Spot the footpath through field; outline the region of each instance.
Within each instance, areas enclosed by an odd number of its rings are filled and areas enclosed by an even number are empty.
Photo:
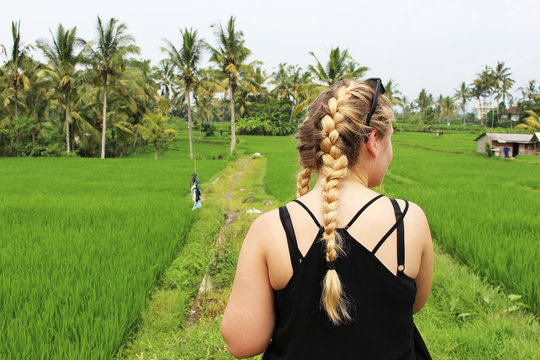
[[[219,330],[221,319],[232,284],[238,253],[243,239],[253,220],[262,212],[274,209],[281,204],[264,192],[264,175],[266,167],[266,158],[262,157],[254,159],[243,159],[233,162],[210,183],[203,184],[204,201],[198,220],[189,233],[186,245],[170,269],[166,272],[158,290],[153,294],[139,330],[117,357],[123,359],[233,359],[226,351]],[[435,246],[436,255],[432,293],[426,307],[414,318],[434,359],[536,359],[540,351],[538,318],[523,309],[518,296],[505,294],[501,290],[488,284],[467,267],[458,263]]]

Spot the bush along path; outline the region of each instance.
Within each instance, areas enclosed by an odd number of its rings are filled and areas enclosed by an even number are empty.
[[[234,359],[227,352],[219,331],[221,319],[233,281],[238,254],[244,237],[249,227],[260,211],[267,211],[282,205],[264,192],[263,186],[266,158],[244,159],[230,164],[205,191],[205,198],[198,222],[192,227],[186,246],[162,280],[161,288],[153,294],[148,310],[143,315],[142,325],[134,340],[128,344],[119,357],[123,359]],[[537,317],[530,313],[520,301],[519,295],[506,294],[475,274],[473,270],[459,263],[440,249],[435,240],[435,264],[432,294],[424,309],[415,316],[415,320],[434,359],[537,359],[540,349],[540,330]]]

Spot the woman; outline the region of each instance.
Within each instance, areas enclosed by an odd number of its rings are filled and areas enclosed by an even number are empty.
[[[433,248],[428,223],[421,207],[406,201],[389,199],[369,189],[381,184],[392,158],[393,113],[380,79],[370,79],[363,82],[343,81],[321,94],[308,109],[307,117],[297,136],[301,171],[298,177],[298,199],[281,208],[264,214],[254,221],[242,246],[233,287],[221,326],[222,334],[232,355],[239,358],[249,357],[265,351],[264,359],[410,359],[429,358],[429,354],[414,324],[412,315],[423,307],[430,293],[433,262]],[[312,171],[318,171],[318,180],[312,191],[308,189]]]

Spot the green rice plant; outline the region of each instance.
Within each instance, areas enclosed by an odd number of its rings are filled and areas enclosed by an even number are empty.
[[[422,206],[428,217],[433,235],[447,251],[494,282],[501,282],[510,291],[522,294],[534,313],[538,313],[540,301],[540,288],[537,280],[540,276],[540,269],[537,265],[540,249],[538,238],[540,203],[540,193],[534,187],[535,179],[540,179],[540,165],[507,161],[495,161],[475,155],[441,153],[397,145],[394,149],[395,156],[384,182],[385,189],[390,196],[406,198]]]
[[[436,150],[444,152],[459,153],[476,153],[476,142],[474,141],[478,135],[466,133],[452,134],[441,134],[438,136],[434,133],[397,132],[393,137],[393,142],[396,146],[397,144],[432,150]]]
[[[238,148],[244,150],[246,153],[251,154],[258,152],[267,158],[267,163],[266,170],[267,176],[264,177],[264,190],[282,201],[287,201],[292,199],[296,193],[296,175],[300,168],[298,161],[298,155],[296,149],[296,142],[292,136],[240,136],[240,143]]]
[[[186,234],[198,214],[192,210],[189,194],[194,165],[181,145],[182,151],[168,151],[156,162],[151,153],[125,159],[39,158],[23,159],[0,159],[0,325],[0,359],[33,359],[50,358],[73,359],[111,359],[140,321],[140,313],[146,306],[149,294],[184,245]],[[214,145],[200,145],[203,160],[197,161],[197,172],[202,183],[227,165],[227,161],[211,159],[210,151],[222,151]]]

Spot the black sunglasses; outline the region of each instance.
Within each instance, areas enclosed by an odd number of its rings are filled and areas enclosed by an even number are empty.
[[[370,122],[372,116],[375,111],[378,104],[378,99],[379,93],[383,94],[385,93],[385,89],[380,78],[370,78],[364,81],[365,82],[371,85],[375,90],[374,96],[373,99],[370,110],[368,114],[366,122],[366,126],[369,126]]]

